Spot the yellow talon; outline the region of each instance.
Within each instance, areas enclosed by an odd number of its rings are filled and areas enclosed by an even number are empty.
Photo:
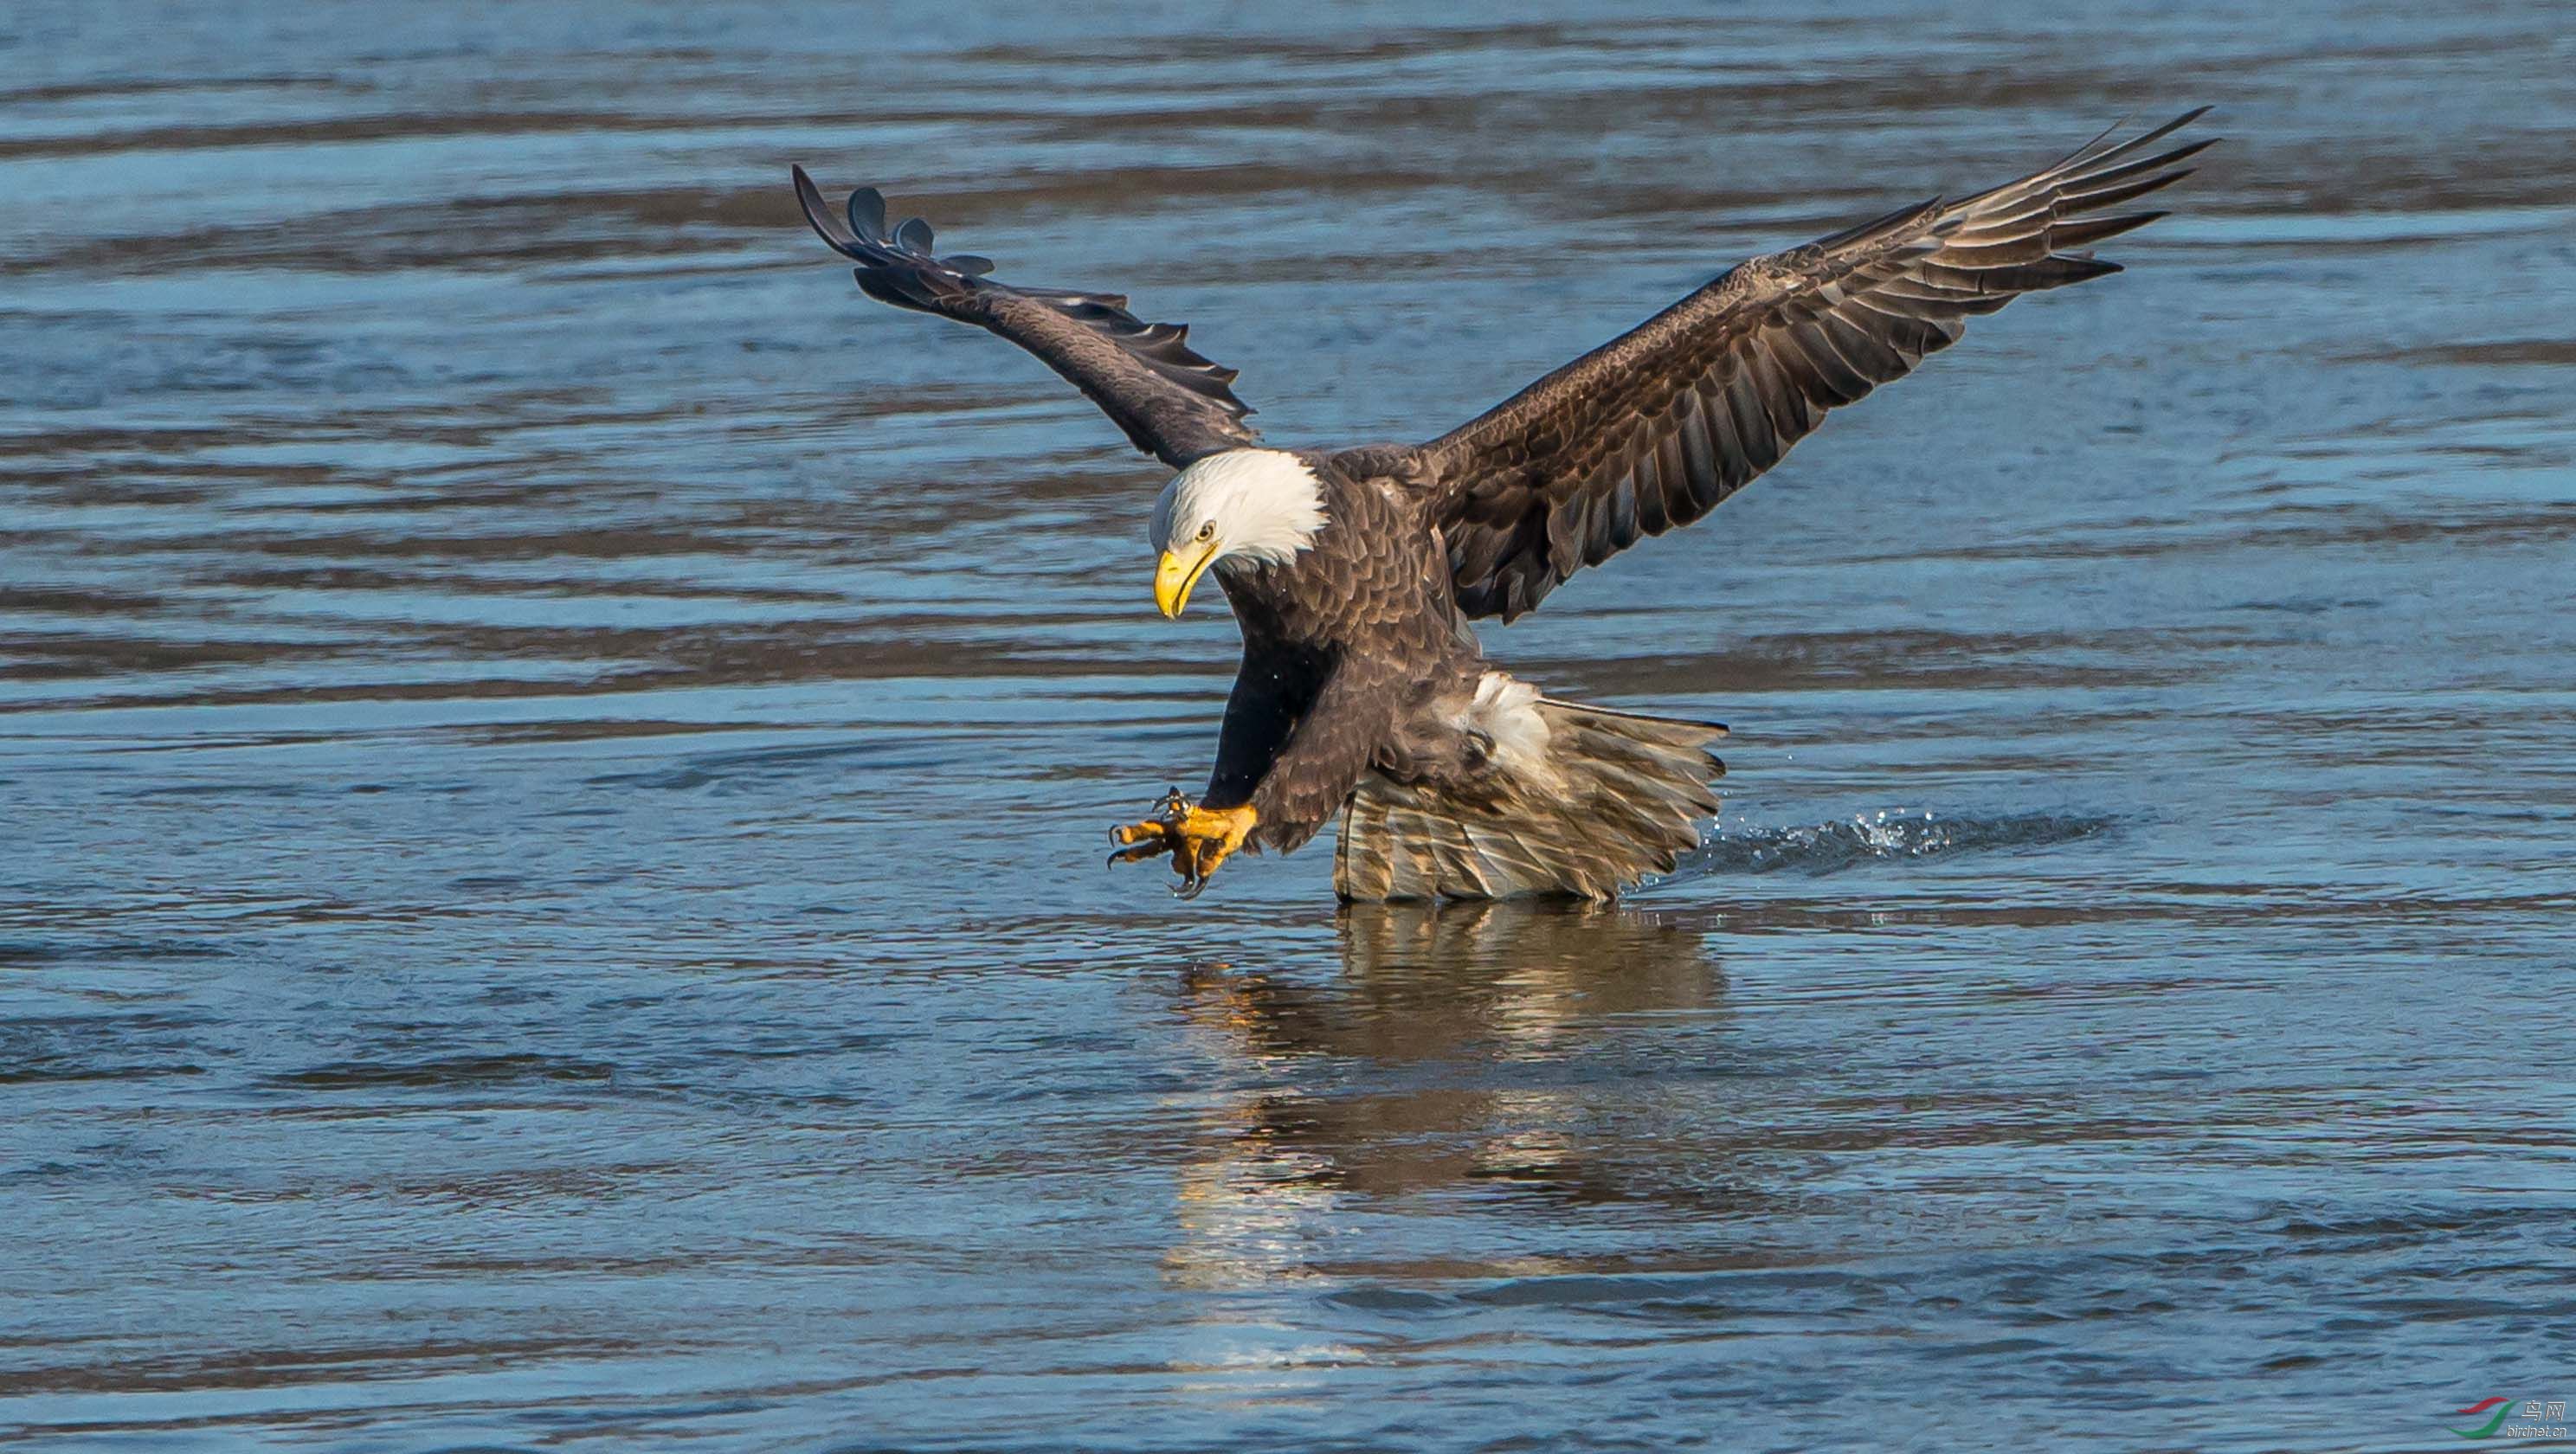
[[[1221,809],[1200,808],[1174,789],[1161,800],[1157,817],[1113,828],[1110,837],[1122,847],[1110,857],[1111,864],[1139,861],[1169,853],[1182,882],[1174,891],[1182,897],[1195,897],[1219,866],[1242,846],[1259,819],[1256,810],[1247,804]]]

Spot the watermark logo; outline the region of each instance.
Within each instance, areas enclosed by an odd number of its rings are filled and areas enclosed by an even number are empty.
[[[2569,1433],[2565,1424],[2567,1405],[2566,1400],[2523,1400],[2519,1402],[2504,1396],[2491,1396],[2451,1412],[2453,1417],[2475,1417],[2492,1414],[2474,1428],[2446,1427],[2457,1437],[2469,1440],[2483,1440],[2495,1437],[2565,1439]]]

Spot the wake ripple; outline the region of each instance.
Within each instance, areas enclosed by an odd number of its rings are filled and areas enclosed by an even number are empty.
[[[1872,861],[1926,859],[1966,852],[2037,847],[2091,837],[2107,830],[2114,821],[2105,817],[2044,814],[1946,817],[1927,811],[1885,810],[1812,826],[1723,830],[1685,857],[1673,877],[1732,872],[1766,873],[1788,870],[1823,876]]]

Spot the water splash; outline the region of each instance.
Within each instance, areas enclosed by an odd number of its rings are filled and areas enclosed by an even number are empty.
[[[2093,836],[2110,828],[2110,818],[2077,815],[2021,814],[1986,817],[1949,816],[1893,808],[1812,826],[1724,829],[1683,860],[1675,876],[1736,872],[1766,873],[1789,869],[1822,876],[1870,861],[1933,858],[1963,852],[2044,846]]]

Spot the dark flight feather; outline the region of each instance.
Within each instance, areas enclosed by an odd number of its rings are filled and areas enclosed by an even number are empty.
[[[1962,335],[1967,317],[1994,311],[2014,297],[2120,271],[2118,265],[2074,251],[2154,221],[2163,212],[2104,213],[2190,175],[2183,165],[2215,138],[2130,160],[2205,113],[2204,107],[2115,145],[2107,132],[2050,167],[1955,203],[1935,198],[1735,268],[1624,336],[1551,373],[1485,415],[1421,447],[1416,457],[1449,552],[1455,597],[1467,616],[1513,618],[1532,608],[1569,575],[1646,536],[1691,523],[1779,460],[1826,415],[1908,372]]]
[[[854,272],[861,290],[879,301],[980,326],[1028,350],[1073,384],[1116,422],[1136,447],[1178,469],[1206,454],[1255,443],[1258,434],[1242,421],[1252,411],[1231,392],[1236,373],[1188,349],[1183,325],[1144,323],[1128,311],[1122,295],[1072,290],[1015,287],[990,280],[991,260],[970,254],[936,257],[931,225],[916,217],[886,233],[884,198],[873,188],[858,189],[839,210],[829,206],[802,167],[794,168],[795,189],[808,221],[828,245],[861,264]]]

